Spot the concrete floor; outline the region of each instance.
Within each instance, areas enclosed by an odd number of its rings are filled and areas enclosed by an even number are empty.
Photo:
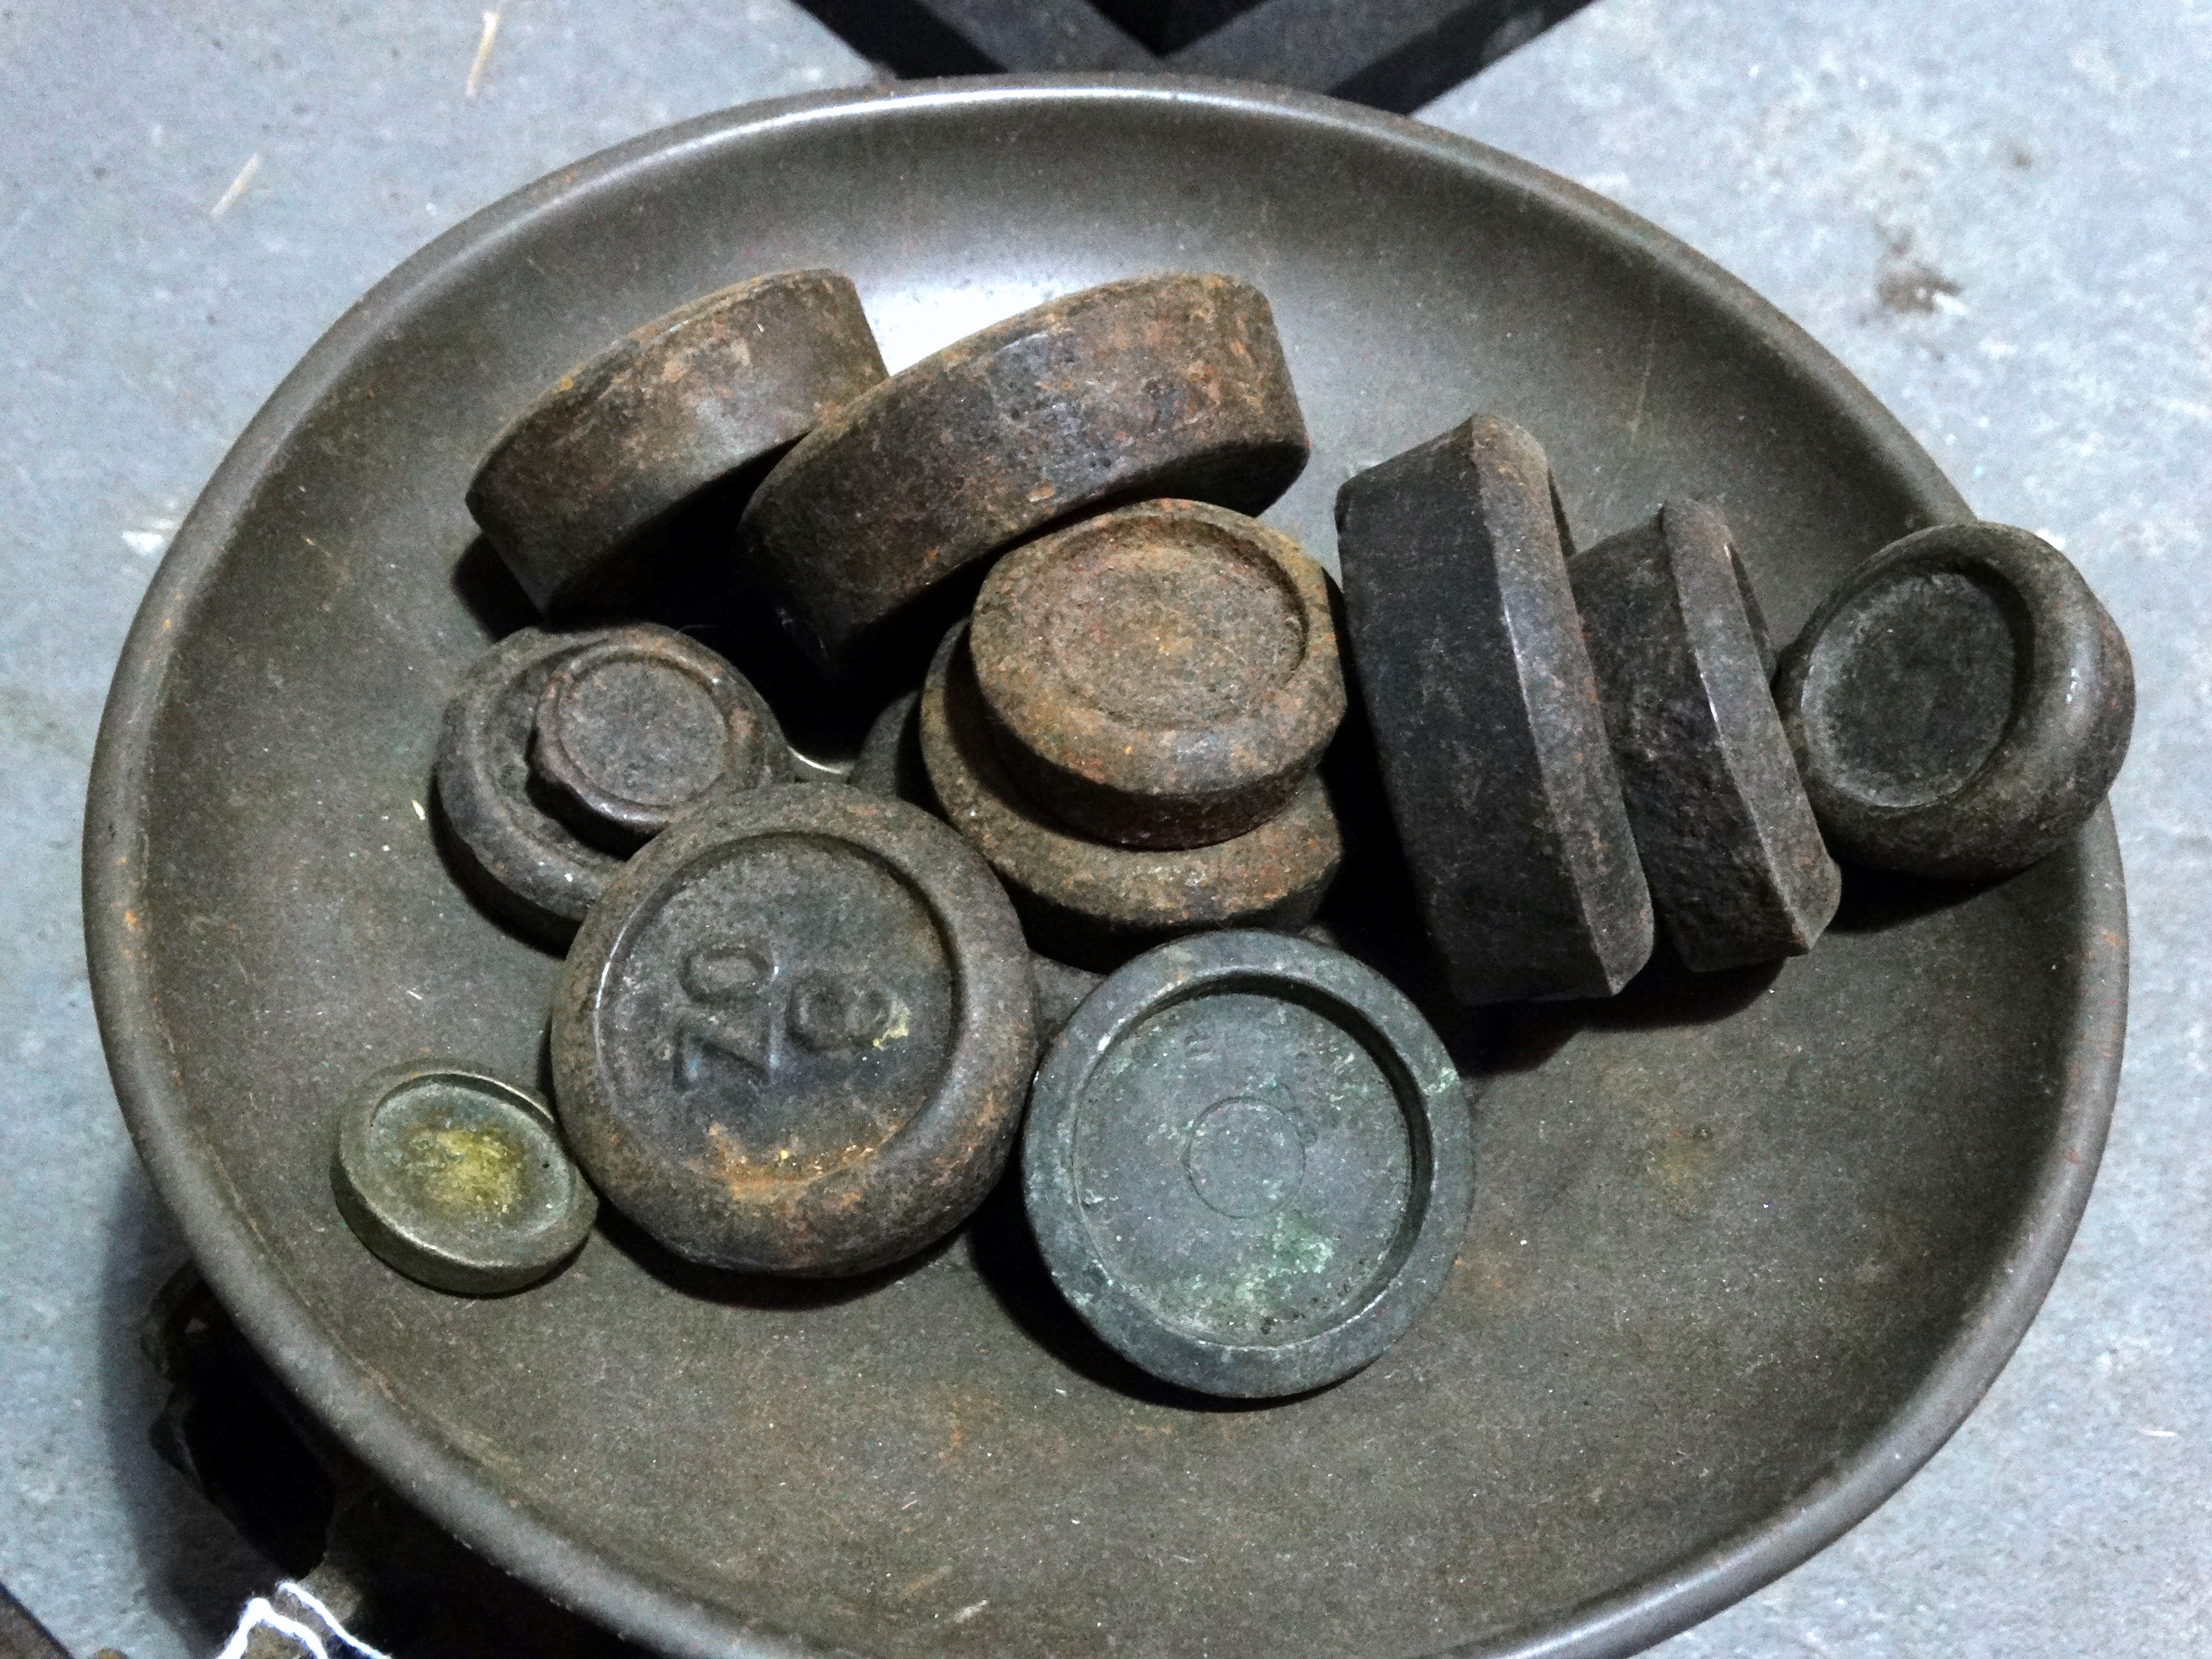
[[[2079,1239],[2043,1316],[1982,1408],[1923,1474],[1850,1536],[1774,1587],[1659,1650],[1671,1659],[1798,1654],[2007,1656],[2201,1652],[2212,1638],[2212,1112],[2203,1097],[2208,1026],[2191,993],[2212,977],[2209,742],[2212,658],[2212,8],[2188,0],[2064,15],[2059,8],[1601,0],[1425,112],[1613,195],[1718,259],[1813,331],[1908,422],[1985,515],[2037,528],[2077,560],[2130,638],[2142,693],[2134,755],[2115,794],[2132,896],[2135,987],[2129,1056],[2111,1148]],[[132,610],[176,520],[250,414],[319,333],[389,266],[463,215],[577,155],[677,118],[751,98],[862,79],[866,66],[783,0],[513,1],[470,99],[478,4],[16,0],[0,8],[0,820],[8,826],[0,1029],[16,1057],[0,1146],[0,1577],[72,1647],[167,1659],[212,1653],[264,1571],[146,1447],[157,1390],[134,1349],[137,1316],[184,1250],[129,1149],[97,1048],[80,946],[76,851],[83,778],[109,672]]]

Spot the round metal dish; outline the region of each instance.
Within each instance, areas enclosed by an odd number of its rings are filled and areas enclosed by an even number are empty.
[[[1476,1208],[1456,1268],[1413,1332],[1342,1387],[1262,1409],[1223,1409],[1146,1382],[1085,1335],[1051,1291],[1006,1187],[950,1246],[858,1287],[768,1287],[686,1269],[607,1219],[562,1275],[520,1296],[462,1302],[392,1274],[337,1222],[324,1170],[334,1115],[363,1070],[427,1051],[532,1078],[557,963],[477,913],[446,872],[422,807],[444,699],[502,616],[462,501],[471,468],[507,419],[568,363],[690,298],[756,271],[828,265],[854,276],[892,367],[1052,294],[1162,268],[1244,275],[1270,295],[1316,444],[1313,465],[1269,518],[1329,559],[1332,494],[1345,476],[1487,409],[1547,444],[1581,541],[1635,524],[1664,495],[1722,501],[1759,599],[1785,638],[1852,564],[1907,530],[1966,512],[1934,465],[1836,362],[1747,290],[1650,227],[1528,166],[1411,123],[1311,98],[1203,82],[1090,79],[926,85],[757,106],[688,125],[587,160],[476,216],[399,268],[315,347],[247,430],[179,532],[126,646],[95,761],[84,848],[92,976],[118,1090],[142,1152],[224,1304],[303,1401],[397,1487],[493,1559],[636,1638],[678,1653],[1621,1654],[1699,1619],[1802,1560],[1878,1504],[1957,1427],[2021,1336],[2066,1249],[2104,1144],[2124,1024],[2124,907],[2109,817],[2027,873],[1978,890],[1850,873],[1843,914],[1814,953],[1782,967],[1691,978],[1658,963],[1614,1001],[1510,1009],[1455,1039],[1478,1101]]]

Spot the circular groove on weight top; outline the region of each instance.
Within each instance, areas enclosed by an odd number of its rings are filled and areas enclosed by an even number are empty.
[[[1293,1395],[1339,1381],[1368,1364],[1402,1335],[1442,1285],[1466,1228],[1474,1153],[1460,1077],[1441,1042],[1407,999],[1370,969],[1339,951],[1279,934],[1239,929],[1176,941],[1135,958],[1093,990],[1049,1048],[1033,1086],[1023,1150],[1024,1192],[1039,1247],[1061,1294],[1103,1340],[1152,1376],[1204,1393],[1247,1399]]]

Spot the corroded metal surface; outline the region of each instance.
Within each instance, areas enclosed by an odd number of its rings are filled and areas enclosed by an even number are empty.
[[[920,743],[929,780],[945,818],[980,849],[1012,895],[1036,947],[1067,961],[1091,967],[1112,966],[1139,951],[1192,929],[1245,926],[1295,927],[1310,920],[1335,872],[1342,852],[1334,814],[1320,780],[1310,778],[1282,813],[1245,836],[1199,848],[1143,851],[1084,840],[1026,799],[1005,771],[990,734],[966,648],[965,623],[948,634],[932,664],[918,712]]]
[[[1730,547],[1730,567],[1759,665],[1761,682],[1771,688],[1778,669],[1778,653],[1764,610],[1754,586],[1740,559],[1735,556],[1732,541]]]
[[[1031,967],[1037,990],[1037,1014],[1040,1036],[1048,1038],[1062,1029],[1103,977],[1099,973],[1064,963],[1032,951]]]
[[[733,667],[693,641],[650,623],[569,631],[520,629],[471,665],[447,705],[442,722],[433,792],[453,865],[486,907],[530,937],[563,947],[625,854],[669,815],[671,787],[707,780],[692,800],[715,787],[744,787],[789,776],[790,754],[772,714]],[[577,662],[610,671],[562,681],[562,670]],[[640,724],[637,716],[654,711],[676,716],[667,723]],[[693,699],[718,711],[718,718],[684,718],[702,714]]]
[[[965,842],[920,810],[831,783],[728,796],[690,812],[630,863],[580,930],[555,996],[550,1049],[560,1119],[575,1153],[609,1200],[678,1255],[713,1267],[783,1274],[846,1275],[886,1264],[927,1245],[965,1218],[996,1180],[1012,1145],[1035,1052],[1035,986],[1015,913],[984,863]]]
[[[1125,847],[1188,848],[1226,840],[1255,829],[1283,808],[1310,774],[1344,714],[1345,697],[1325,573],[1291,538],[1241,514],[1198,502],[1158,500],[1090,519],[1015,550],[994,566],[980,590],[969,629],[971,661],[1003,762],[1029,796],[1080,830]]]
[[[857,671],[862,647],[961,573],[1053,523],[1115,500],[1184,495],[1255,514],[1275,500],[1304,466],[1308,438],[1267,299],[1249,283],[1222,275],[1166,274],[1102,284],[1007,319],[913,365],[830,416],[773,470],[746,507],[741,532],[750,570],[775,602],[800,649],[835,678]]]
[[[1431,936],[1462,1000],[1481,1004],[1533,996],[1613,994],[1645,963],[1653,944],[1653,919],[1564,561],[1571,544],[1543,450],[1527,432],[1495,416],[1476,416],[1449,433],[1353,477],[1339,492],[1336,508],[1350,647],[1395,823]]]
[[[1577,555],[1568,568],[1621,780],[1623,796],[1657,918],[1686,967],[1701,972],[1804,953],[1832,919],[1841,898],[1841,876],[1825,848],[1770,691],[1744,578],[1722,514],[1702,501],[1669,501],[1650,520]]]
[[[892,700],[872,723],[848,780],[851,787],[867,793],[902,800],[934,812],[941,811],[921,756],[919,725],[920,692],[914,690]],[[1036,988],[1036,1020],[1041,1038],[1057,1032],[1103,976],[1097,972],[1031,951],[1031,965]]]
[[[852,787],[876,794],[902,799],[934,810],[934,802],[921,755],[917,716],[921,692],[914,690],[890,700],[871,724],[847,780]]]
[[[506,428],[482,463],[468,490],[467,507],[530,599],[551,615],[613,607],[653,557],[653,534],[678,508],[713,484],[763,468],[837,406],[884,379],[883,362],[850,279],[834,270],[804,270],[756,277],[700,298],[637,330],[563,376]],[[725,504],[733,518],[742,501]]]
[[[623,628],[565,658],[550,675],[535,710],[529,762],[575,828],[618,850],[631,850],[716,788],[748,789],[790,779],[793,757],[775,717],[751,684],[718,654],[680,634],[646,624]]]
[[[546,1278],[580,1248],[597,1214],[598,1200],[562,1145],[550,1107],[535,1093],[459,1060],[421,1060],[386,1067],[357,1085],[339,1118],[331,1168],[332,1188],[340,1211],[361,1241],[393,1268],[436,1289],[477,1296],[514,1291]]]
[[[1473,1182],[1473,1148],[1461,1079],[1441,1042],[1402,994],[1373,970],[1337,951],[1277,934],[1238,930],[1171,943],[1127,963],[1091,994],[1048,1050],[1034,1087],[1022,1163],[1028,1213],[1052,1278],[1079,1315],[1115,1350],[1155,1376],[1209,1394],[1252,1398],[1295,1394],[1335,1382],[1368,1364],[1403,1333],[1443,1283],[1464,1233]]]
[[[530,627],[506,637],[470,666],[445,708],[433,793],[452,860],[480,901],[501,918],[535,939],[562,946],[622,861],[584,839],[550,808],[534,781],[527,754],[540,696],[562,661],[588,646],[612,636],[612,629],[558,634]]]
[[[1784,657],[1777,682],[1777,698],[1819,823],[1838,854],[1857,862],[1926,876],[1972,879],[2008,874],[2033,863],[2069,839],[2104,799],[2125,757],[2136,708],[2132,659],[2119,630],[2072,564],[2041,538],[2008,526],[1974,523],[1937,526],[1902,538],[1851,573],[1822,604]]]

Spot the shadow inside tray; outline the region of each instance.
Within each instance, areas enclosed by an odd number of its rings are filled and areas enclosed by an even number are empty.
[[[1018,1156],[960,1234],[970,1263],[1005,1312],[1025,1334],[1087,1380],[1152,1405],[1202,1413],[1243,1413],[1264,1410],[1307,1397],[1307,1393],[1257,1401],[1208,1396],[1155,1378],[1129,1363],[1097,1337],[1060,1295],[1036,1243],[1024,1210]]]
[[[1346,662],[1346,714],[1320,769],[1339,823],[1345,853],[1340,870],[1309,935],[1352,955],[1381,975],[1407,997],[1437,1032],[1463,1076],[1475,1081],[1488,1067],[1499,1014],[1494,1008],[1467,1008],[1450,994],[1442,961],[1428,941],[1405,854],[1394,823],[1356,672]],[[1349,636],[1340,588],[1330,583],[1332,609],[1340,637]]]
[[[1327,940],[1367,963],[1407,994],[1438,1033],[1462,1075],[1477,1088],[1489,1076],[1534,1070],[1583,1030],[1656,1030],[1721,1021],[1748,1006],[1773,982],[1784,964],[1779,961],[1707,973],[1688,970],[1662,930],[1647,965],[1614,997],[1522,1001],[1472,1009],[1452,999],[1410,909],[1324,913]]]
[[[451,579],[454,592],[490,638],[496,641],[526,626],[588,627],[639,621],[653,623],[693,637],[732,662],[769,702],[793,744],[808,755],[832,760],[850,759],[890,691],[872,683],[848,689],[833,688],[809,665],[786,635],[769,604],[738,577],[728,530],[735,513],[714,491],[661,530],[626,586],[578,599],[550,623],[541,617],[491,544],[481,535],[471,541],[455,562]]]
[[[432,844],[451,884],[477,914],[519,939],[557,957],[564,956],[576,924],[558,924],[526,910],[495,879],[451,828],[435,775],[424,785]]]
[[[1441,963],[1428,942],[1354,684],[1350,686],[1352,709],[1323,765],[1346,846],[1344,867],[1319,917],[1326,939],[1376,969],[1410,998],[1437,1031],[1463,1075],[1476,1090],[1488,1076],[1534,1070],[1582,1030],[1661,1030],[1720,1021],[1746,1008],[1771,984],[1784,965],[1778,962],[1700,974],[1687,969],[1662,927],[1647,965],[1613,998],[1517,1002],[1469,1010],[1450,995]],[[1855,887],[1865,890],[1862,927],[1888,926],[1943,901],[1936,884],[1912,884],[1909,892],[1870,872],[1849,870],[1839,928],[1853,911]],[[1942,894],[1959,894],[1958,885],[1945,884]]]
[[[654,1240],[646,1231],[603,1200],[594,1231],[659,1283],[687,1297],[727,1306],[761,1310],[790,1310],[832,1306],[866,1297],[927,1267],[952,1247],[956,1233],[892,1264],[867,1273],[837,1278],[801,1278],[742,1273],[702,1266],[678,1256]]]
[[[493,641],[499,640],[538,620],[538,611],[489,540],[479,535],[469,543],[453,565],[450,584],[466,609]]]
[[[1694,972],[1686,967],[1662,929],[1647,965],[1613,998],[1521,1002],[1493,1009],[1488,1046],[1473,1067],[1476,1075],[1524,1072],[1538,1067],[1580,1030],[1658,1030],[1719,1022],[1748,1006],[1772,984],[1784,964],[1778,961],[1717,971]]]
[[[884,699],[879,695],[832,687],[792,643],[769,599],[743,577],[735,547],[734,520],[754,481],[746,478],[726,495],[714,492],[684,510],[662,533],[661,549],[644,577],[595,614],[599,621],[644,620],[684,633],[721,654],[748,679],[770,705],[792,745],[823,760],[846,760],[856,754],[869,723]]]
[[[2010,878],[1977,881],[1941,880],[1843,863],[1843,899],[1829,931],[1850,934],[1878,933],[1966,902]]]
[[[719,483],[646,532],[620,562],[623,579],[565,600],[548,627],[587,627],[642,620],[694,637],[732,662],[767,700],[794,747],[823,760],[848,760],[856,754],[869,723],[897,685],[874,682],[834,688],[811,665],[787,637],[769,600],[742,577],[735,542],[735,521],[766,467],[764,464]],[[495,640],[542,619],[489,541],[479,536],[466,548],[455,565],[452,585],[471,612]],[[893,677],[916,678],[927,650],[915,644],[903,654],[917,659]]]

